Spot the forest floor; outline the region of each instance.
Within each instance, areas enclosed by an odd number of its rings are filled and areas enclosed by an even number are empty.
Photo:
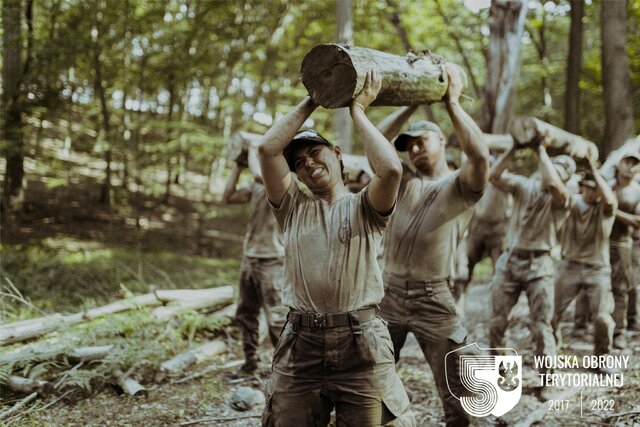
[[[152,286],[175,288],[202,288],[222,284],[236,284],[246,213],[244,208],[207,205],[206,215],[188,207],[187,198],[175,198],[168,205],[145,199],[139,206],[137,221],[120,210],[96,207],[82,198],[87,193],[64,187],[56,194],[35,181],[27,198],[27,212],[9,228],[4,227],[2,236],[3,280],[10,279],[33,305],[49,312],[69,310],[79,306],[96,306],[114,299],[123,288],[140,294]],[[180,377],[158,383],[148,375],[139,376],[149,395],[142,397],[127,396],[108,386],[97,388],[88,393],[71,393],[45,409],[44,405],[58,399],[62,393],[26,407],[9,424],[17,426],[131,426],[203,425],[258,426],[261,409],[259,405],[246,412],[234,411],[228,401],[239,387],[247,386],[262,390],[268,377],[271,347],[264,343],[259,373],[252,377],[238,377],[234,372],[242,358],[239,330],[231,324],[222,331],[228,342],[227,352],[215,363],[224,368],[209,371],[199,378],[179,382]],[[559,400],[567,401],[560,409],[537,399],[539,380],[533,362],[533,343],[529,330],[529,310],[524,294],[512,313],[506,345],[517,350],[524,360],[522,397],[514,409],[501,417],[474,418],[471,425],[482,426],[530,425],[537,417],[541,419],[537,425],[559,426],[588,425],[639,425],[640,414],[640,334],[629,334],[629,348],[611,354],[630,355],[630,366],[624,369],[624,385],[620,387],[586,387],[579,389],[558,388]],[[413,411],[420,426],[443,426],[443,413],[430,371],[415,339],[410,335],[397,368],[411,399]],[[469,331],[469,341],[488,348],[489,295],[490,269],[485,259],[484,268],[468,289],[464,317]],[[562,326],[566,343],[561,353],[580,357],[591,354],[591,343],[571,336],[572,306]],[[3,321],[13,321],[39,314],[16,308],[5,299],[3,303]],[[19,398],[5,395],[0,406],[4,411]],[[597,410],[598,401],[614,401],[610,410]],[[83,254],[80,260],[68,257],[76,253]],[[39,257],[32,258],[34,247]]]

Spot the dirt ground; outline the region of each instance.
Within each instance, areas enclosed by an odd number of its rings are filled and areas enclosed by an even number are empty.
[[[258,426],[262,405],[245,412],[237,412],[229,406],[229,399],[240,386],[247,386],[262,390],[268,377],[270,347],[263,346],[260,374],[253,377],[237,377],[234,373],[242,354],[236,336],[235,343],[230,346],[230,352],[220,364],[236,361],[235,366],[210,373],[200,378],[182,382],[170,382],[158,385],[149,384],[149,396],[136,398],[117,394],[115,390],[109,389],[88,398],[66,402],[62,401],[43,411],[33,413],[22,419],[18,425],[61,426],[117,426],[220,425],[237,427]],[[514,409],[501,417],[474,418],[472,426],[524,426],[533,412],[545,415],[537,425],[556,426],[608,425],[615,426],[630,426],[639,424],[640,384],[640,335],[632,335],[629,348],[622,353],[630,355],[632,367],[624,371],[625,379],[623,388],[585,388],[567,397],[569,406],[564,410],[549,411],[549,403],[540,401],[535,397],[538,387],[537,372],[533,366],[532,355],[533,346],[527,324],[528,312],[526,298],[522,297],[513,313],[506,346],[518,349],[524,360],[523,379],[523,395]],[[402,357],[398,370],[412,401],[412,408],[419,426],[443,426],[443,412],[433,384],[433,378],[415,339],[411,336],[402,352]],[[476,341],[482,346],[486,346],[489,296],[486,277],[470,286],[467,297],[466,322],[469,327],[471,342]],[[588,355],[592,344],[571,337],[570,324],[566,322],[563,327],[566,344],[563,354]],[[597,399],[613,400],[615,404],[612,411],[590,411],[589,402]],[[565,393],[568,389],[558,389],[558,395]],[[582,414],[579,408],[582,399]]]

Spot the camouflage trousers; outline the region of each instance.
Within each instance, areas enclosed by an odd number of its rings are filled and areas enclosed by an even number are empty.
[[[627,319],[630,306],[630,299],[634,299],[635,294],[630,290],[636,287],[633,278],[632,253],[632,248],[623,244],[618,245],[611,242],[610,251],[610,259],[612,271],[611,276],[611,282],[615,304],[613,316],[615,323],[614,336],[622,334],[627,330]],[[636,305],[636,301],[632,301],[634,306]]]
[[[503,253],[498,260],[492,284],[492,316],[489,333],[490,347],[499,348],[504,347],[504,337],[508,324],[509,314],[518,301],[520,294],[524,291],[528,298],[531,320],[530,326],[532,335],[536,344],[535,354],[552,356],[556,355],[556,344],[551,322],[553,316],[554,292],[554,281],[553,277],[554,263],[548,252],[519,251],[514,249]]]
[[[560,266],[558,277],[555,284],[555,308],[552,323],[559,347],[561,340],[559,326],[563,313],[580,292],[586,296],[589,309],[593,316],[595,329],[594,334],[594,354],[599,355],[608,353],[611,347],[614,325],[611,315],[613,308],[613,299],[611,287],[611,269],[607,267],[596,266],[570,261],[563,261]]]
[[[235,318],[241,327],[243,336],[243,348],[246,360],[257,362],[257,351],[259,343],[259,317],[261,308],[265,310],[269,335],[274,348],[277,344],[280,332],[284,324],[287,310],[281,303],[280,292],[284,278],[284,258],[272,258],[264,259],[260,258],[244,257],[241,263],[238,306]]]
[[[381,314],[387,322],[395,353],[395,362],[399,361],[400,354],[409,332],[414,334],[431,369],[439,396],[444,409],[447,426],[468,426],[470,417],[461,406],[459,397],[468,394],[459,377],[458,357],[445,360],[446,354],[466,345],[466,332],[456,312],[455,303],[448,281],[442,280],[432,283],[402,280],[387,276],[385,286],[385,295],[381,304]]]
[[[356,312],[349,312],[349,325],[332,327],[316,326],[305,326],[297,322],[291,312],[273,357],[272,371],[268,386],[268,400],[262,416],[262,425],[269,427],[303,427],[312,426],[323,427],[329,425],[331,410],[336,409],[336,426],[378,426],[415,427],[415,423],[406,391],[395,370],[392,345],[386,323],[378,317],[368,320],[361,321]]]

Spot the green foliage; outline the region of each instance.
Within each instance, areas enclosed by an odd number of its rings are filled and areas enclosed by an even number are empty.
[[[151,287],[162,289],[191,288],[195,289],[212,287],[236,282],[240,261],[234,258],[214,259],[155,251],[145,252],[124,248],[105,248],[76,241],[48,239],[40,245],[22,246],[0,245],[0,255],[3,264],[0,278],[4,284],[7,277],[25,297],[42,310],[51,312],[68,311],[77,311],[79,307],[89,308],[111,301],[123,286],[136,293],[148,292]],[[0,311],[5,320],[18,320],[23,317],[29,317],[29,312],[24,305],[21,311],[18,306],[6,305]],[[57,298],[50,298],[53,293]]]

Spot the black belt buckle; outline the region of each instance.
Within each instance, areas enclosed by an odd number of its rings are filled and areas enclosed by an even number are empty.
[[[312,330],[321,329],[325,328],[327,324],[325,315],[317,313],[312,313],[310,314],[311,318],[310,327]]]

